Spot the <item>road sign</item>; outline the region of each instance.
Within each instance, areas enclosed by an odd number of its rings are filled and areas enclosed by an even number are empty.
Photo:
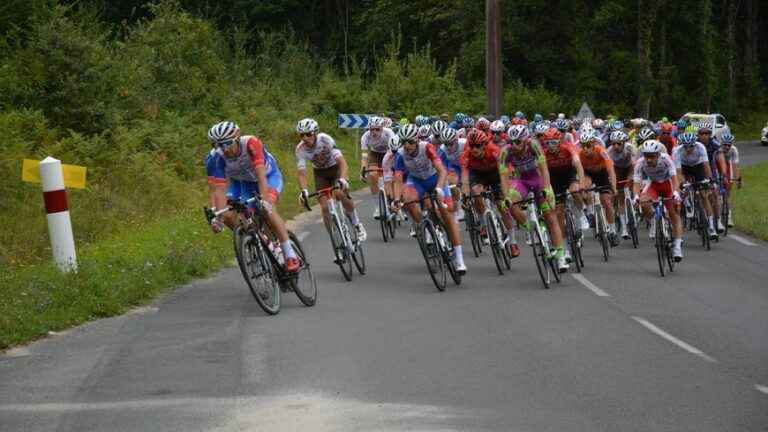
[[[80,166],[62,164],[64,186],[71,188],[76,188],[81,189],[85,188],[86,182],[86,176],[87,168]],[[22,176],[22,181],[33,183],[41,183],[41,178],[39,169],[40,161],[37,160],[23,159]]]
[[[368,124],[369,118],[373,116],[372,114],[341,114],[341,112],[338,116],[338,126],[341,128],[367,128]]]
[[[593,113],[591,109],[588,104],[584,102],[581,107],[577,115],[576,116],[577,119],[582,120],[585,118],[589,118],[593,119],[595,118]]]

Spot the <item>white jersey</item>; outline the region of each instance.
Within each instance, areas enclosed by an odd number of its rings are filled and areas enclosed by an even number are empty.
[[[606,150],[613,163],[615,168],[625,169],[631,167],[633,163],[636,158],[637,153],[635,147],[629,143],[625,143],[621,151],[617,150],[615,146],[611,146]]]
[[[388,145],[393,136],[395,136],[394,132],[389,128],[383,128],[377,139],[374,139],[370,131],[366,131],[361,138],[361,151],[372,151],[378,153],[386,153],[388,150]]]
[[[402,147],[398,152],[398,156],[395,165],[395,171],[407,171],[409,176],[421,180],[425,180],[431,177],[437,173],[435,166],[442,164],[432,144],[422,141],[418,143],[417,155],[411,156]]]
[[[397,157],[397,153],[389,151],[383,156],[382,163],[383,177],[385,182],[392,182],[394,175],[394,165]]]
[[[444,143],[439,148],[441,157],[445,154],[444,161],[454,166],[460,166],[460,159],[464,151],[466,143],[466,138],[460,138],[455,146],[454,150],[452,152]]]
[[[636,163],[633,180],[638,183],[642,182],[643,178],[647,178],[654,182],[664,182],[676,175],[676,169],[674,161],[672,159],[666,152],[660,154],[655,166],[648,165],[645,157],[641,157]]]
[[[729,151],[728,152],[722,151],[722,152],[727,163],[735,164],[739,165],[739,154],[737,149],[736,146],[732,145]]]
[[[676,146],[673,151],[673,157],[677,169],[681,169],[682,166],[689,167],[695,166],[704,163],[708,163],[708,157],[706,148],[701,142],[696,142],[694,147],[690,150],[687,150],[685,146],[681,145]]]
[[[313,148],[308,148],[302,140],[297,146],[295,153],[297,160],[297,167],[300,171],[306,168],[306,162],[310,161],[314,169],[320,169],[331,168],[337,164],[337,160],[342,154],[340,150],[335,147],[335,142],[332,137],[324,133],[318,133]]]

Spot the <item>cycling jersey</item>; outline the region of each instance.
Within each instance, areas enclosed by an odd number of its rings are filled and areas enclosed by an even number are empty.
[[[613,162],[614,167],[618,169],[626,169],[631,167],[636,156],[636,149],[630,144],[626,142],[620,150],[616,148],[616,146],[611,146],[607,149],[607,153]]]
[[[574,159],[578,159],[578,149],[573,145],[562,140],[559,145],[559,149],[556,153],[547,148],[544,152],[549,170],[563,170],[570,169],[573,165]]]
[[[241,151],[239,155],[232,157],[226,157],[221,149],[215,149],[210,152],[206,160],[206,168],[209,184],[216,185],[224,185],[229,184],[226,194],[229,198],[238,198],[244,202],[258,194],[258,178],[256,174],[256,168],[264,166],[267,179],[267,186],[273,202],[276,202],[283,188],[283,179],[275,158],[268,152],[262,142],[254,136],[242,136],[239,141]],[[249,206],[254,207],[255,203]]]
[[[462,138],[453,146],[453,150],[444,144],[441,145],[439,149],[439,155],[444,165],[449,171],[453,171],[459,174],[461,170],[460,161],[462,155],[465,149],[466,139]]]
[[[251,136],[242,136],[239,140],[240,154],[233,157],[229,157],[222,153],[224,159],[226,164],[225,169],[226,178],[240,181],[253,182],[259,181],[254,168],[265,167],[267,177],[277,168],[277,164],[273,156],[267,152],[262,142],[257,137]]]
[[[709,143],[704,145],[706,148],[709,161],[713,176],[717,177],[717,173],[719,172],[717,165],[717,159],[716,155],[720,150],[721,146],[718,140],[713,136],[709,138]]]
[[[580,150],[579,157],[583,168],[585,172],[589,173],[604,172],[613,164],[612,160],[608,155],[604,147],[600,145],[593,145],[592,150],[589,154],[583,149]]]
[[[409,178],[415,178],[424,180],[429,178],[437,173],[436,166],[441,166],[442,164],[434,148],[431,144],[424,142],[419,142],[416,154],[412,156],[407,153],[404,148],[400,148],[394,167],[395,173],[402,175],[407,171]]]
[[[709,160],[705,146],[701,142],[696,142],[694,147],[689,152],[685,146],[678,146],[674,149],[673,156],[675,164],[677,169],[681,169],[683,166],[690,167],[705,163]]]
[[[381,132],[379,133],[378,138],[374,138],[370,131],[366,131],[361,138],[361,151],[371,151],[379,153],[386,153],[388,150],[388,146],[390,141],[394,135],[394,132],[389,128],[382,128]]]
[[[311,161],[313,168],[318,169],[323,169],[330,168],[336,165],[338,157],[342,156],[341,151],[335,147],[335,142],[332,137],[324,133],[318,133],[316,137],[315,144],[312,148],[307,147],[303,141],[297,145],[295,153],[297,160],[297,166],[299,170],[306,169],[306,161]]]
[[[663,143],[666,148],[668,154],[672,155],[677,145],[677,139],[670,134],[659,134],[658,140]]]
[[[516,153],[508,146],[502,151],[499,160],[499,171],[502,176],[509,179],[518,178],[528,178],[538,176],[539,174],[538,168],[541,163],[545,163],[546,159],[537,141],[531,140],[526,143],[524,150],[520,153]]]
[[[720,151],[724,156],[726,162],[735,164],[739,164],[739,154],[737,149],[736,146],[732,145],[731,146],[730,151],[726,152],[722,150]]]
[[[394,164],[397,157],[397,153],[392,152],[388,151],[385,155],[382,161],[383,177],[385,182],[389,182],[393,180],[394,174]]]
[[[466,147],[460,159],[461,168],[471,171],[489,172],[498,170],[498,159],[500,152],[500,148],[496,145],[488,142],[485,146],[483,155],[479,158],[475,158],[471,153],[471,147]]]
[[[664,182],[669,180],[676,175],[676,169],[675,164],[671,157],[665,153],[661,153],[658,158],[655,166],[649,166],[644,156],[642,157],[636,162],[635,171],[633,177],[634,182],[640,183],[645,176],[653,182]]]

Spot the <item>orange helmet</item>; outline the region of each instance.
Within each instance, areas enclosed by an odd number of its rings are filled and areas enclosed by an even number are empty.
[[[542,139],[542,141],[546,142],[547,141],[553,141],[555,140],[560,141],[562,137],[562,134],[558,129],[554,128],[550,128],[543,134]]]
[[[487,144],[488,140],[488,135],[484,132],[478,129],[474,128],[467,133],[466,140],[466,144],[471,147],[474,147],[479,145],[483,145]]]
[[[662,133],[668,134],[672,133],[673,129],[673,125],[671,123],[667,122],[666,122],[662,124],[661,129]]]

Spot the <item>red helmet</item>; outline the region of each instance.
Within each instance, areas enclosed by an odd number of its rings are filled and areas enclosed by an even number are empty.
[[[562,137],[562,134],[558,129],[554,128],[550,128],[543,134],[542,139],[542,141],[551,141],[555,140],[560,141]]]
[[[673,129],[673,125],[671,123],[667,122],[666,122],[662,124],[661,129],[662,133],[672,133]]]
[[[489,131],[491,124],[491,123],[488,119],[484,117],[480,117],[477,121],[476,124],[476,128],[477,128],[483,131]]]
[[[483,145],[487,144],[488,140],[488,135],[484,132],[478,129],[474,128],[467,133],[466,140],[466,144],[469,146]]]

